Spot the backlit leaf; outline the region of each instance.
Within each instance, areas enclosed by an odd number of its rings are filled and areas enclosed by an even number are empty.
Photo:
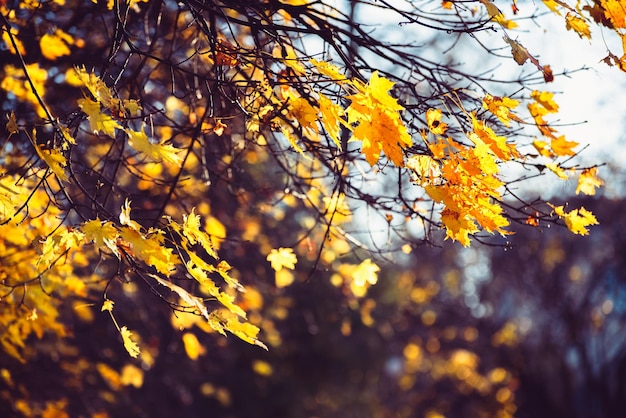
[[[130,356],[134,358],[138,357],[140,353],[140,349],[136,342],[131,339],[132,335],[131,331],[128,330],[126,326],[122,326],[119,331],[122,337],[124,346]]]
[[[559,206],[557,207],[553,207],[556,214],[565,221],[567,228],[573,233],[581,235],[587,235],[588,231],[587,227],[593,225],[597,225],[598,221],[594,215],[583,207],[565,213],[564,206]]]
[[[141,131],[125,130],[129,137],[129,145],[152,161],[157,162],[164,161],[179,167],[182,162],[182,157],[179,156],[180,149],[176,148],[171,145],[160,143],[153,143],[148,139],[143,126]]]
[[[282,248],[277,249],[272,249],[268,255],[267,259],[271,264],[272,268],[276,271],[278,271],[284,268],[291,269],[295,269],[295,265],[297,262],[297,258],[294,253],[292,248]]]
[[[597,172],[597,167],[593,167],[588,169],[583,170],[580,174],[576,190],[576,194],[582,193],[588,195],[595,195],[596,191],[595,189],[604,185],[603,180],[598,177]]]

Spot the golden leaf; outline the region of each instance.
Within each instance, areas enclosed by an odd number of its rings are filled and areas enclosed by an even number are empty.
[[[576,194],[582,193],[588,195],[595,195],[596,190],[595,189],[604,185],[604,181],[597,176],[597,167],[591,167],[593,168],[586,169],[582,171],[579,177],[578,184],[576,190]]]
[[[91,131],[96,134],[102,133],[113,138],[115,137],[115,129],[122,129],[121,125],[110,116],[102,113],[100,103],[87,98],[78,99],[78,104],[82,111],[86,114],[90,124]]]
[[[577,153],[571,149],[579,145],[579,143],[574,141],[570,141],[566,140],[564,135],[557,138],[552,138],[550,146],[553,152],[558,156],[572,156]]]
[[[569,179],[566,173],[558,164],[554,163],[548,163],[544,165],[551,171],[555,174],[561,179],[565,180]]]
[[[436,135],[443,135],[447,128],[447,124],[442,122],[441,121],[442,117],[442,113],[441,109],[429,108],[426,113],[426,119],[428,127],[431,132]]]
[[[43,149],[40,145],[34,144],[35,148],[38,155],[41,158],[57,177],[58,179],[63,181],[67,181],[67,176],[65,172],[64,168],[67,164],[67,161],[65,157],[59,150],[53,149]],[[33,140],[35,137],[35,131],[33,131]]]
[[[268,349],[266,345],[256,338],[259,331],[259,328],[249,323],[245,322],[244,323],[240,322],[235,318],[229,318],[224,325],[224,328],[238,337],[243,340],[251,344],[259,346],[267,351]]]
[[[101,311],[107,311],[112,312],[113,310],[114,305],[114,301],[113,301],[109,299],[105,299],[105,300],[102,305]]]
[[[88,240],[93,241],[98,248],[105,246],[110,249],[117,258],[120,258],[120,254],[116,244],[116,241],[119,235],[117,230],[110,221],[103,222],[97,219],[83,223],[82,230]]]
[[[591,34],[589,26],[587,22],[583,18],[576,16],[571,13],[568,13],[565,18],[566,20],[566,30],[574,30],[581,38],[585,37],[586,38],[591,39]]]
[[[127,351],[131,357],[136,358],[140,353],[140,349],[138,345],[131,339],[132,335],[131,331],[128,330],[126,326],[122,326],[119,331],[122,337],[124,346]]]
[[[165,161],[178,167],[180,167],[183,159],[178,154],[181,150],[170,145],[160,143],[152,144],[146,135],[143,125],[140,133],[132,130],[125,130],[129,137],[129,145],[152,161],[157,162]]]
[[[268,255],[266,259],[271,263],[272,268],[276,271],[278,271],[284,268],[295,269],[295,265],[297,262],[297,258],[294,253],[292,248],[284,248],[282,247],[278,249],[272,249]]]
[[[564,206],[553,207],[556,214],[565,221],[565,223],[568,229],[575,234],[583,235],[587,235],[588,231],[587,227],[593,225],[597,225],[598,221],[594,215],[583,207],[565,213]]]

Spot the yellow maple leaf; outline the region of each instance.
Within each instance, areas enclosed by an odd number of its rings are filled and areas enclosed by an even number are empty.
[[[406,165],[406,167],[412,170],[417,176],[419,181],[423,182],[426,181],[431,181],[441,175],[440,164],[437,160],[427,155],[415,155],[408,158]]]
[[[571,149],[579,145],[579,143],[574,141],[570,141],[566,140],[564,135],[557,138],[552,137],[550,146],[553,152],[558,156],[572,156],[577,153]]]
[[[519,101],[505,97],[495,97],[488,94],[483,99],[482,104],[483,108],[489,111],[499,118],[498,119],[508,127],[511,120],[521,121],[522,120],[511,111],[519,105]]]
[[[0,169],[0,222],[4,222],[6,219],[11,218],[16,214],[15,211],[21,204],[20,194],[28,191],[19,186],[16,186],[17,180],[12,176],[5,175]]]
[[[110,137],[115,137],[115,129],[122,129],[121,125],[110,116],[102,113],[100,103],[87,98],[78,99],[78,104],[81,109],[87,116],[90,126],[91,131],[96,134],[102,133]]]
[[[470,218],[459,213],[451,210],[449,208],[445,208],[442,212],[441,217],[441,221],[446,230],[446,239],[451,239],[460,242],[463,246],[468,247],[470,244],[470,240],[469,236],[479,231],[475,223]]]
[[[107,311],[112,312],[113,310],[114,305],[114,301],[113,301],[109,299],[105,299],[105,300],[102,305],[101,310],[102,311]]]
[[[125,130],[129,137],[129,145],[152,161],[157,162],[165,161],[178,167],[180,167],[183,159],[178,154],[181,150],[165,143],[151,143],[145,131],[143,125],[141,131]]]
[[[179,261],[178,256],[174,254],[173,249],[165,246],[164,239],[164,231],[152,228],[145,234],[130,227],[123,227],[120,231],[120,237],[130,245],[133,254],[143,261],[149,266],[153,266],[158,272],[168,276],[175,270],[177,262]]]
[[[334,81],[346,81],[346,76],[342,72],[340,68],[335,65],[325,61],[319,61],[315,59],[311,59],[309,62],[313,65],[318,72],[323,75]]]
[[[202,298],[192,295],[188,291],[177,285],[168,281],[162,279],[156,275],[151,274],[150,277],[154,278],[158,283],[168,288],[172,291],[176,293],[182,300],[182,301],[188,305],[187,307],[195,309],[197,313],[201,315],[208,320],[209,316],[208,310],[203,301]]]
[[[551,171],[559,177],[560,179],[567,180],[568,178],[567,174],[558,164],[554,163],[548,163],[544,165]]]
[[[568,229],[575,234],[584,235],[588,235],[588,228],[586,227],[599,224],[594,214],[583,207],[565,213],[564,206],[553,207],[556,214],[565,221],[565,223]]]
[[[272,249],[268,255],[266,259],[271,263],[271,267],[276,271],[283,269],[281,268],[295,269],[295,265],[297,262],[297,258],[294,253],[292,248],[284,248],[282,247],[278,249]]]
[[[490,127],[486,125],[484,121],[481,121],[476,118],[473,112],[470,116],[472,123],[473,132],[467,136],[474,142],[476,141],[471,137],[474,135],[481,139],[488,147],[493,154],[502,160],[505,161],[511,160],[512,158],[519,157],[519,153],[516,148],[515,144],[511,144],[507,142],[507,138],[503,136],[498,136]],[[509,118],[516,120],[516,116],[509,114]]]
[[[141,229],[141,225],[136,222],[137,221],[132,220],[130,215],[131,211],[131,202],[129,199],[125,199],[125,201],[121,208],[119,219],[121,225],[127,226],[136,231],[138,231]]]
[[[64,155],[59,150],[55,149],[43,149],[39,144],[33,143],[37,153],[40,158],[41,158],[57,177],[59,180],[66,181],[67,177],[64,168],[67,164],[67,161]],[[36,132],[33,128],[32,138],[35,143],[36,140]]]
[[[600,0],[601,5],[604,10],[605,16],[609,19],[615,29],[622,29],[626,28],[626,9],[624,6],[622,1],[618,0]]]
[[[71,53],[69,46],[74,44],[74,40],[72,36],[62,30],[57,28],[53,33],[47,33],[42,36],[40,40],[40,46],[42,55],[47,59],[51,60],[55,60],[60,57],[70,55]]]
[[[84,66],[82,67],[75,67],[72,71],[68,71],[68,76],[67,80],[69,84],[77,86],[85,86],[96,101],[106,107],[110,107],[113,101],[113,96],[110,90],[102,80],[97,75],[92,72],[87,72]]]
[[[550,92],[543,91],[539,91],[535,90],[536,91],[531,92],[531,97],[538,103],[546,109],[547,113],[557,113],[559,109],[559,105],[554,101],[554,93]]]
[[[54,233],[48,236],[44,242],[41,251],[41,255],[37,261],[37,265],[42,265],[44,269],[48,268],[62,255],[71,250],[79,249],[83,245],[85,236],[82,232],[77,229],[69,229],[66,227],[62,227],[57,229]]]
[[[578,16],[573,15],[572,13],[568,13],[565,18],[566,22],[566,30],[574,30],[581,38],[585,37],[586,38],[591,39],[591,34],[589,26],[587,22],[582,18]]]
[[[140,349],[136,342],[131,339],[132,335],[131,331],[128,330],[126,326],[122,326],[119,331],[122,337],[124,346],[127,351],[131,357],[136,358],[140,353]]]
[[[188,239],[190,244],[194,245],[198,242],[206,252],[214,258],[217,258],[217,254],[213,248],[211,239],[205,231],[200,230],[200,216],[195,214],[195,207],[189,215],[183,215],[183,223],[182,234]]]
[[[547,142],[538,139],[534,139],[532,143],[533,147],[538,151],[540,155],[547,157],[555,157],[554,153],[551,151],[549,146]]]
[[[560,12],[558,11],[559,1],[555,0],[542,0],[543,3],[553,12],[558,15],[560,15]]]
[[[586,169],[582,171],[579,177],[578,184],[576,190],[576,194],[582,193],[588,195],[595,195],[595,189],[604,185],[604,181],[597,176],[597,167],[591,167],[593,168]]]
[[[83,223],[82,230],[88,241],[93,241],[98,248],[105,246],[111,250],[118,258],[120,258],[120,254],[116,244],[116,241],[119,235],[117,230],[110,221],[103,222],[97,219]]]
[[[256,338],[259,331],[259,328],[249,323],[245,322],[240,322],[235,318],[230,318],[225,322],[224,328],[238,337],[243,340],[251,344],[256,345],[266,350],[268,350],[266,345]]]
[[[380,154],[383,150],[388,157],[396,166],[404,166],[404,156],[402,149],[412,146],[412,140],[400,116],[400,111],[405,109],[388,93],[394,83],[384,77],[379,76],[376,70],[372,75],[369,82],[365,85],[357,80],[352,80],[352,85],[357,89],[357,93],[346,97],[352,102],[346,111],[348,118],[348,124],[357,124],[350,141],[360,140],[363,144],[362,151],[365,155],[368,163],[373,166],[380,158]]]
[[[442,113],[441,109],[429,108],[426,112],[426,119],[428,127],[431,132],[436,135],[443,135],[447,128],[447,124],[441,121],[442,117]]]

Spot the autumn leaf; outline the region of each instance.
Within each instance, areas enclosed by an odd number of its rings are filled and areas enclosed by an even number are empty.
[[[276,43],[272,52],[273,57],[278,59],[289,68],[294,71],[295,75],[303,75],[307,72],[301,61],[298,57],[294,49],[291,45],[286,44],[282,44]]]
[[[489,15],[491,19],[499,24],[506,29],[512,29],[518,26],[516,22],[506,19],[504,15],[498,8],[494,3],[489,0],[479,0],[486,8]]]
[[[553,207],[554,211],[560,218],[564,220],[568,229],[575,234],[582,235],[587,235],[588,231],[587,227],[593,225],[597,225],[598,221],[594,215],[583,207],[565,213],[564,206]]]
[[[315,68],[319,73],[334,81],[345,81],[346,77],[338,66],[325,61],[321,61],[314,59],[308,60]]]
[[[43,149],[39,144],[33,144],[39,157],[41,158],[57,177],[60,181],[67,181],[67,175],[64,168],[67,166],[67,161],[65,157],[62,152],[56,149]],[[35,131],[33,131],[33,140],[35,140]]]
[[[12,111],[7,117],[8,121],[6,125],[6,129],[9,133],[9,137],[19,131],[19,126],[18,126],[16,117],[14,112]]]
[[[605,15],[610,21],[614,28],[618,29],[622,29],[626,28],[626,9],[624,6],[622,1],[618,0],[601,0],[600,2],[604,11]]]
[[[344,112],[343,108],[339,105],[335,103],[324,95],[320,95],[319,103],[319,107],[321,115],[320,119],[322,122],[326,131],[337,147],[341,148],[340,137],[339,139],[340,125],[345,123],[343,121]]]
[[[475,223],[471,218],[466,215],[464,215],[446,208],[442,212],[441,217],[441,221],[446,230],[446,239],[451,239],[460,242],[463,246],[468,247],[471,243],[469,236],[479,231]]]
[[[574,141],[570,141],[566,140],[564,135],[557,138],[552,138],[550,146],[553,152],[558,156],[572,156],[577,153],[571,149],[579,145],[579,143]]]
[[[554,100],[554,93],[550,92],[534,90],[531,94],[531,98],[532,98],[539,104],[549,113],[557,113],[559,110],[559,106]]]
[[[131,214],[131,202],[129,199],[125,199],[125,201],[121,208],[119,219],[121,225],[127,226],[136,231],[138,231],[141,229],[141,225],[131,219],[130,212]]]
[[[441,109],[430,108],[426,112],[426,119],[428,127],[431,133],[435,135],[444,135],[447,128],[447,124],[441,121],[442,117],[442,113]]]
[[[362,151],[370,165],[375,165],[383,151],[395,165],[400,167],[404,165],[404,154],[401,150],[412,146],[412,140],[400,116],[400,111],[405,109],[388,93],[395,83],[383,77],[379,76],[378,72],[373,72],[369,82],[365,85],[357,81],[353,81],[353,86],[357,89],[357,93],[346,97],[352,102],[346,111],[348,118],[348,124],[356,125],[350,141],[362,140]]]
[[[214,249],[212,243],[210,236],[204,231],[200,230],[200,216],[194,213],[195,209],[194,207],[189,215],[183,215],[183,222],[182,233],[188,240],[190,244],[194,245],[198,242],[206,252],[214,258],[217,258],[217,254]]]
[[[105,299],[105,300],[102,305],[101,310],[102,312],[107,311],[112,312],[113,310],[114,305],[114,301],[113,301],[109,299]]]
[[[519,101],[505,97],[495,97],[488,94],[483,98],[482,107],[488,110],[496,116],[506,127],[510,126],[510,120],[520,121],[522,120],[511,111],[519,105]]]
[[[137,358],[140,353],[140,349],[136,342],[131,339],[132,335],[131,331],[128,330],[126,326],[122,326],[119,331],[122,337],[124,346],[127,351],[132,358]]]
[[[156,275],[151,274],[150,276],[154,279],[160,284],[168,288],[179,296],[190,308],[194,308],[197,313],[201,315],[208,320],[209,316],[208,310],[204,303],[202,299],[189,293],[188,291],[177,285],[171,282],[162,279]]]
[[[591,40],[591,34],[589,26],[587,22],[583,18],[576,16],[571,13],[568,13],[565,18],[566,22],[566,26],[567,30],[573,30],[582,38],[584,37]]]
[[[115,138],[115,129],[122,129],[121,125],[110,116],[102,113],[100,103],[87,98],[78,99],[78,104],[81,109],[87,116],[90,126],[90,130],[95,134],[102,133],[110,137]]]
[[[267,346],[262,342],[256,338],[259,331],[259,328],[249,323],[245,322],[244,323],[240,322],[235,318],[230,318],[225,322],[224,328],[238,337],[243,340],[251,344],[256,345],[268,351]]]
[[[143,125],[141,131],[125,130],[129,137],[129,145],[152,161],[157,162],[165,161],[180,168],[183,159],[178,154],[181,150],[165,143],[151,143],[146,134]]]
[[[518,65],[523,65],[527,60],[531,58],[531,56],[526,48],[521,45],[520,43],[505,36],[504,39],[510,46],[512,55],[514,59]]]
[[[83,245],[85,237],[83,233],[77,229],[69,229],[66,227],[59,228],[45,239],[41,249],[41,254],[37,261],[37,265],[41,265],[45,269],[49,269],[60,256],[72,250],[79,249]]]
[[[588,169],[583,170],[580,174],[576,190],[576,194],[582,193],[588,195],[595,195],[596,191],[595,189],[604,185],[603,180],[598,177],[597,172],[597,167],[593,167]]]
[[[551,171],[555,174],[561,179],[566,180],[568,179],[567,173],[556,163],[548,163],[544,165]]]
[[[146,233],[131,228],[128,227],[124,228],[120,228],[120,238],[130,245],[133,254],[147,265],[153,267],[160,273],[166,276],[170,276],[176,268],[179,259],[172,248],[169,248],[164,245],[164,231],[157,229],[151,229]]]
[[[98,248],[105,246],[118,258],[120,258],[120,254],[116,244],[116,241],[119,235],[118,231],[111,222],[107,221],[103,222],[98,219],[95,219],[84,223],[81,228],[85,236],[88,241],[93,241]]]
[[[279,271],[284,268],[291,269],[295,269],[295,265],[297,262],[297,257],[293,252],[293,248],[284,248],[282,247],[278,249],[272,249],[268,255],[266,260],[271,263],[271,267],[276,271]]]

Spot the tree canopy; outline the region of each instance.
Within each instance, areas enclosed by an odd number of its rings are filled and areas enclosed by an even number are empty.
[[[594,195],[603,184],[597,164],[583,164],[578,155],[586,146],[558,131],[563,122],[551,81],[567,73],[540,51],[525,49],[524,43],[541,24],[566,46],[612,38],[608,46],[626,39],[626,14],[621,2],[611,0],[525,3],[513,1],[414,1],[202,0],[160,1],[0,0],[0,101],[4,118],[0,159],[0,348],[9,358],[0,362],[0,373],[8,388],[1,401],[12,401],[11,413],[25,415],[67,413],[106,417],[109,405],[123,405],[124,386],[142,387],[144,372],[168,371],[162,352],[178,340],[191,362],[206,354],[209,346],[226,351],[239,342],[211,334],[233,335],[260,350],[282,350],[285,332],[305,333],[280,326],[290,316],[301,317],[311,335],[317,334],[313,311],[336,317],[337,339],[350,337],[355,314],[361,327],[372,326],[377,297],[368,296],[381,277],[409,286],[412,300],[427,303],[438,294],[438,287],[415,287],[404,271],[421,252],[452,240],[458,248],[484,244],[507,249],[515,231],[562,225],[575,235],[587,235],[598,220],[587,207],[568,204],[566,194],[551,202],[523,186],[536,178],[566,181],[570,194]],[[477,372],[475,354],[459,347],[447,373],[474,377],[468,385],[483,396],[491,392]],[[58,389],[37,392],[37,384],[19,381],[20,370],[34,372],[45,366],[45,358],[53,359],[64,375]],[[109,386],[83,406],[62,392],[88,387],[97,392],[94,375]],[[616,78],[626,69],[626,52],[607,49],[606,55],[589,59],[615,68]],[[485,400],[485,411],[513,414],[513,397],[496,390],[498,407]],[[404,344],[406,361],[417,360],[432,336]],[[201,393],[227,407],[230,393],[205,382]],[[268,362],[256,359],[252,371],[259,377],[273,374]],[[80,342],[80,335],[98,325],[100,341]],[[494,367],[493,384],[512,381],[508,371]],[[436,311],[423,308],[420,322],[432,326]],[[384,406],[381,413],[410,409],[411,402]],[[408,373],[399,386],[408,391],[416,381]],[[466,324],[465,342],[471,341],[477,324]],[[393,334],[396,323],[389,321],[381,333]],[[219,368],[220,353],[208,368]],[[425,416],[438,417],[436,405]]]

